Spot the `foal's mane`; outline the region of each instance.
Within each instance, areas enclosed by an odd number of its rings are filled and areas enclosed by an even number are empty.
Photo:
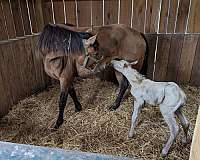
[[[84,48],[82,40],[81,34],[78,32],[73,31],[58,25],[51,24],[47,24],[44,28],[39,37],[37,48],[42,54],[44,56],[52,51],[55,55],[58,51],[60,55],[60,52],[64,56],[71,54],[77,54],[84,53]]]

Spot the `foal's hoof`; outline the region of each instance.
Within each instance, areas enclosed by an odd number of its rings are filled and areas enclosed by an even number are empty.
[[[192,142],[192,138],[191,137],[187,137],[187,139],[184,137],[182,140],[183,145],[186,145],[191,143]]]
[[[168,151],[164,150],[162,150],[161,155],[162,158],[164,158],[168,155]]]
[[[114,111],[120,106],[114,103],[109,107],[110,112],[111,111]]]
[[[82,108],[81,104],[77,105],[75,107],[75,112],[79,112],[83,109]]]

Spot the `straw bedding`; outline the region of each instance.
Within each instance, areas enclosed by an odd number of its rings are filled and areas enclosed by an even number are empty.
[[[65,112],[64,123],[59,130],[53,132],[47,128],[52,121],[56,116],[57,118],[58,106],[59,85],[52,86],[49,90],[27,98],[15,105],[10,113],[0,121],[0,140],[13,142],[46,146],[61,147],[59,148],[85,151],[132,157],[136,156],[145,159],[160,159],[160,150],[168,137],[169,131],[159,111],[158,107],[151,107],[147,106],[142,109],[136,129],[136,134],[132,140],[127,138],[131,120],[132,104],[133,100],[131,96],[122,103],[119,109],[113,112],[108,110],[109,105],[113,102],[116,96],[116,91],[117,87],[111,83],[102,81],[95,79],[89,79],[75,85],[77,93],[83,107],[82,111],[78,113],[75,113],[74,105],[71,98],[68,99],[68,103]],[[187,105],[185,106],[184,111],[191,123],[190,133],[192,136],[198,108],[200,102],[200,88],[186,86],[182,86],[187,95],[188,99]],[[181,141],[181,137],[183,136],[183,131],[182,129],[168,157],[170,159],[185,160],[189,158],[190,144],[184,146]]]

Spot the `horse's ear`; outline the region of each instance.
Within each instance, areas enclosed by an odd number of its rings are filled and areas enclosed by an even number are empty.
[[[132,66],[137,64],[138,62],[138,60],[134,61],[129,64]]]
[[[85,43],[87,46],[94,44],[95,41],[97,37],[97,34],[93,36],[86,40]]]

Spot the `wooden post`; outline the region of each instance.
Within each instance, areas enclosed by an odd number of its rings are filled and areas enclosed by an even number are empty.
[[[189,160],[199,160],[200,152],[200,107],[199,105],[199,109],[197,117],[196,122],[194,133],[192,143],[190,152],[190,156]]]

